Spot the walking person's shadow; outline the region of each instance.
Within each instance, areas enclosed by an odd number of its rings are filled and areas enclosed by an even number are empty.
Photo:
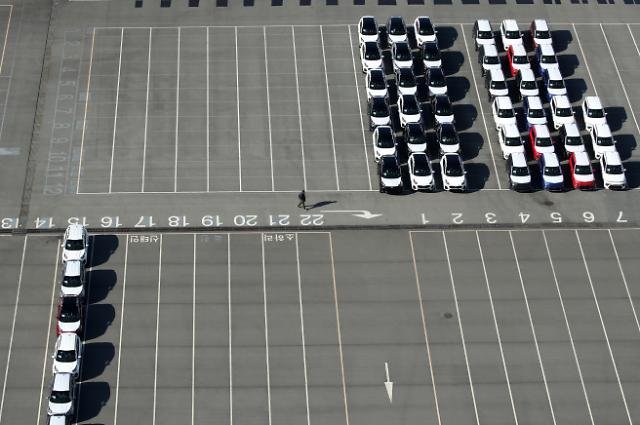
[[[337,203],[337,201],[321,201],[307,206],[306,209],[307,210],[315,209],[318,208],[335,203]]]

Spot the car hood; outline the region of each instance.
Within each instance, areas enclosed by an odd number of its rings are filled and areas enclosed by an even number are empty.
[[[594,176],[592,175],[586,175],[578,174],[574,174],[573,176],[576,181],[585,183],[588,182],[593,182],[594,180]]]
[[[447,86],[441,87],[433,87],[429,86],[428,88],[430,93],[431,93],[434,95],[443,95],[447,93]]]
[[[376,151],[380,154],[380,156],[389,155],[393,155],[397,152],[396,151],[395,147],[389,148],[383,148],[375,147]]]
[[[454,121],[454,116],[453,114],[451,115],[443,115],[445,116],[439,115],[435,115],[435,119],[438,123],[442,124],[453,123]]]
[[[562,184],[564,180],[562,175],[558,176],[543,176],[543,177],[545,184],[556,185]]]
[[[527,120],[530,124],[535,125],[535,124],[544,125],[548,122],[547,121],[546,117],[537,118],[533,118],[527,117]]]
[[[536,153],[537,152],[541,154],[544,153],[554,153],[555,151],[555,149],[553,145],[551,146],[541,146],[543,147],[535,146]]]
[[[54,361],[53,365],[54,373],[74,373],[78,365],[77,359],[76,361],[70,362],[64,362]]]
[[[371,116],[371,119],[374,124],[380,125],[384,125],[390,122],[390,120],[389,116],[385,117],[375,117]]]
[[[59,321],[57,322],[58,326],[61,332],[75,332],[80,328],[81,322],[79,319],[78,321],[72,322],[63,322]]]
[[[482,66],[485,70],[489,70],[493,69],[502,70],[502,66],[501,63],[495,64],[487,64],[483,62],[482,65]]]
[[[367,91],[370,95],[370,96],[379,97],[383,97],[387,95],[387,90],[385,89],[372,89],[368,88]]]
[[[414,181],[413,182],[420,186],[427,186],[432,185],[433,181],[433,175],[427,176],[415,176],[415,175],[410,178]]]
[[[459,143],[455,143],[457,144],[439,144],[441,150],[445,153],[456,153],[458,152],[460,148]]]
[[[601,153],[608,152],[616,152],[617,150],[615,145],[609,146],[601,146],[594,144],[593,143],[593,147],[594,151]]]
[[[531,182],[531,176],[515,176],[511,175],[510,177],[511,181],[515,184],[523,185],[532,183]]]
[[[547,38],[541,39],[534,37],[533,39],[537,45],[552,45],[552,40],[551,38]]]
[[[490,93],[494,96],[507,96],[509,95],[509,91],[508,88],[506,89],[490,89]]]
[[[394,42],[392,43],[407,41],[407,35],[396,35],[388,34],[388,37],[389,41]]]
[[[512,124],[517,125],[517,121],[515,117],[507,118],[496,117],[498,116],[495,117],[496,122],[501,124],[503,125]]]
[[[436,36],[435,34],[429,35],[421,35],[416,33],[416,39],[420,41],[421,43],[428,42],[432,42],[437,40]]]
[[[547,88],[548,93],[553,96],[566,95],[567,95],[567,91],[566,87],[564,88]]]
[[[48,413],[51,415],[64,415],[70,412],[70,411],[72,407],[72,402],[66,403],[55,403],[49,402],[48,407]]]
[[[60,291],[63,296],[70,296],[75,297],[80,296],[83,292],[83,286],[71,287],[61,285],[61,291]]]
[[[615,185],[626,184],[626,178],[624,174],[608,174],[604,173],[604,179],[607,183]]]
[[[598,124],[603,124],[607,123],[607,121],[606,117],[600,118],[591,118],[585,117],[585,123],[587,123],[594,126]]]
[[[476,38],[476,41],[478,45],[495,45],[495,39],[480,39]]]
[[[581,152],[585,151],[585,149],[584,145],[570,145],[564,144],[565,150],[568,152]]]
[[[539,90],[538,88],[532,89],[524,89],[520,88],[520,91],[523,96],[539,96]]]
[[[443,179],[451,186],[461,186],[463,185],[465,181],[465,177],[463,176],[451,177],[453,176],[443,176]]]
[[[402,95],[415,95],[417,92],[417,86],[409,87],[402,87],[398,86],[397,88],[399,93]]]
[[[365,59],[364,62],[368,68],[381,68],[382,66],[382,59],[372,60]]]
[[[517,153],[521,152],[524,153],[524,145],[514,146],[510,146],[504,145],[502,146],[504,154],[505,153],[511,154],[513,153]]]
[[[398,187],[402,185],[402,179],[400,178],[388,178],[382,177],[381,180],[384,186],[387,187]]]
[[[434,60],[423,59],[423,63],[424,63],[426,67],[431,68],[438,68],[442,66],[442,59]]]
[[[83,249],[81,250],[64,250],[63,253],[63,261],[82,260],[85,256],[85,252],[87,251]]]

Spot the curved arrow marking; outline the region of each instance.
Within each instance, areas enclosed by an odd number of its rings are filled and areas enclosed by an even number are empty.
[[[384,214],[376,213],[371,213],[370,211],[366,210],[321,210],[322,213],[343,213],[350,214],[356,217],[367,219],[370,219],[382,216]]]

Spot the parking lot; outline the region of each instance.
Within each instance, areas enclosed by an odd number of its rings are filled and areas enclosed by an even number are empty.
[[[273,423],[292,420],[303,423],[414,423],[420,419],[435,423],[553,423],[632,424],[640,415],[636,401],[640,389],[636,354],[640,343],[640,327],[637,319],[640,230],[594,230],[406,232],[402,231],[352,231],[287,233],[137,234],[100,235],[92,238],[84,355],[77,423]],[[54,335],[52,322],[60,239],[56,236],[32,235],[25,237],[0,237],[3,274],[2,351],[0,370],[4,372],[0,424],[44,423]],[[391,403],[385,389],[385,362],[394,385]]]
[[[312,191],[367,191],[377,189],[377,178],[366,114],[366,94],[358,56],[356,25],[329,24],[325,25],[292,25],[184,27],[96,27],[87,37],[89,54],[84,79],[88,89],[78,108],[86,117],[79,140],[78,174],[73,184],[77,193],[200,192],[236,191],[277,192],[296,191],[303,187]],[[577,107],[586,94],[599,94],[609,113],[608,118],[626,166],[631,187],[637,186],[639,169],[633,153],[640,130],[636,118],[638,87],[631,79],[640,62],[637,25],[552,23],[554,41],[572,102]],[[472,189],[507,189],[508,181],[470,36],[472,24],[439,22],[434,17],[457,123]]]

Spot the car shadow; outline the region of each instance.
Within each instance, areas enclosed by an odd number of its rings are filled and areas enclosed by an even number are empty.
[[[452,106],[454,114],[456,127],[458,131],[463,131],[472,127],[473,123],[477,117],[477,109],[473,105],[469,104],[456,104]]]
[[[469,81],[466,77],[458,76],[447,77],[447,91],[451,102],[455,102],[464,99],[469,90],[471,86]]]
[[[640,161],[628,161],[624,163],[627,182],[630,189],[634,189],[640,187]]]
[[[586,92],[588,88],[586,83],[584,79],[578,78],[570,78],[565,80],[565,85],[567,89],[569,100],[572,102],[576,102],[581,100]]]
[[[484,188],[484,186],[489,177],[489,169],[487,165],[483,163],[465,163],[465,169],[467,173],[467,180],[468,192],[474,192]]]
[[[81,391],[81,403],[77,408],[77,422],[84,422],[96,417],[109,400],[111,395],[109,383],[105,382],[83,382],[79,384],[78,390]]]
[[[613,136],[616,141],[616,147],[622,160],[625,160],[630,158],[637,145],[635,138],[632,134],[625,134],[619,135],[617,134]]]
[[[566,54],[564,55],[558,55],[557,58],[561,73],[565,79],[573,75],[576,69],[579,65],[579,61],[577,56],[572,54]]]
[[[555,30],[551,31],[553,42],[554,49],[556,53],[564,52],[568,47],[568,46],[573,40],[573,36],[570,30]]]
[[[452,75],[456,74],[464,63],[464,56],[461,52],[457,51],[443,51],[441,54],[442,64],[442,68],[445,75]]]
[[[94,267],[106,263],[110,257],[117,249],[119,245],[119,240],[117,236],[113,235],[95,235],[90,238],[90,257],[87,262],[86,267]]]
[[[452,47],[457,39],[459,34],[457,29],[451,26],[437,26],[437,34],[438,44],[440,49],[448,49]]]
[[[82,358],[81,381],[85,381],[93,379],[101,375],[114,358],[115,356],[115,348],[113,344],[108,342],[93,342],[84,344],[84,353]]]
[[[104,334],[115,318],[115,309],[113,305],[109,304],[92,304],[87,306],[87,313],[84,334],[84,340],[87,341],[94,339]]]
[[[617,131],[621,129],[623,124],[628,118],[625,108],[621,107],[606,107],[607,121],[612,132]]]
[[[117,273],[113,270],[106,269],[102,270],[93,270],[86,272],[86,280],[88,284],[87,293],[87,301],[90,305],[101,301],[105,299],[110,291],[114,288],[117,282]]]
[[[479,133],[475,132],[463,132],[459,134],[461,155],[464,161],[466,161],[474,158],[478,155],[480,150],[484,144],[484,139]]]

